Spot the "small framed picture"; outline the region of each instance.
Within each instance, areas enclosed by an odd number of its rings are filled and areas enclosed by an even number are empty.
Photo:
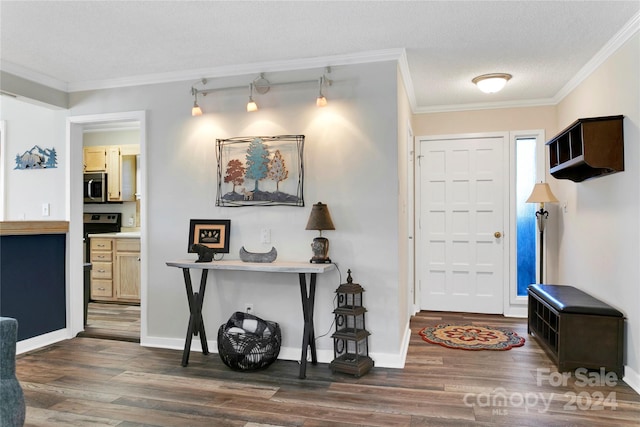
[[[195,219],[191,219],[190,222],[188,253],[196,253],[191,247],[195,244],[203,245],[211,249],[216,253],[229,253],[230,220],[217,220]]]

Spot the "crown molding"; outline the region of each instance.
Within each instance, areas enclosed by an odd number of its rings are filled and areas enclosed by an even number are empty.
[[[12,63],[5,60],[0,60],[0,70],[27,80],[64,92],[69,92],[67,83],[49,76]]]
[[[593,73],[600,66],[620,48],[625,43],[640,30],[640,12],[638,12],[628,21],[622,29],[615,34],[611,40],[588,62],[580,70],[565,86],[563,86],[553,98],[555,105],[559,103]]]
[[[208,79],[261,73],[266,72],[277,72],[303,70],[331,66],[347,65],[399,60],[404,53],[404,49],[388,49],[360,53],[299,59],[293,60],[252,63],[247,64],[198,69],[185,71],[152,74],[116,79],[90,81],[73,83],[69,83],[68,92],[74,92],[135,86],[151,84],[171,83],[180,81],[199,80],[204,77]]]
[[[500,102],[484,103],[455,104],[451,105],[438,105],[426,107],[420,107],[414,110],[414,114],[438,113],[467,111],[474,110],[482,110],[529,107],[556,105],[554,98],[547,98],[545,99],[539,99],[521,100]]]
[[[398,59],[398,65],[403,81],[408,98],[410,106],[412,112],[415,112],[417,108],[417,103],[415,94],[415,90],[411,76],[405,49],[402,49],[402,53]]]

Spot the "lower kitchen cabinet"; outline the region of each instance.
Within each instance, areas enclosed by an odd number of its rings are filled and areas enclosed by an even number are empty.
[[[140,302],[140,239],[116,239],[116,251],[115,274],[114,286],[118,300],[122,300]]]
[[[91,272],[91,299],[98,301],[129,302],[140,302],[140,238],[91,238],[91,261],[93,265]]]
[[[91,252],[90,253],[90,260],[92,264],[91,275],[91,298],[97,300],[112,300],[114,295],[113,288],[113,239],[109,238],[92,238],[90,241]]]

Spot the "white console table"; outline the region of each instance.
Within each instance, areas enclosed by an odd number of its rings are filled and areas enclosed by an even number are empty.
[[[227,260],[207,262],[196,262],[192,260],[179,260],[166,262],[167,266],[181,268],[183,272],[190,313],[189,321],[182,361],[182,366],[187,366],[193,336],[200,336],[201,345],[203,354],[209,354],[202,314],[202,309],[208,274],[209,270],[219,270],[248,271],[270,273],[298,273],[301,295],[304,325],[299,378],[305,378],[306,374],[307,351],[311,350],[311,362],[316,365],[317,361],[314,326],[313,322],[316,281],[317,274],[326,272],[335,269],[335,264],[315,264],[311,263],[278,261],[271,263],[252,263],[235,260]],[[189,269],[201,270],[201,277],[199,291],[194,293]],[[309,287],[307,287],[306,275],[310,274]]]

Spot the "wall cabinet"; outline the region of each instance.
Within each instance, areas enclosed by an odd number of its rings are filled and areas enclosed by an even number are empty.
[[[112,238],[92,237],[90,241],[91,247],[91,261],[93,265],[91,272],[91,300],[102,301],[140,302],[140,238]]]
[[[624,170],[624,155],[623,116],[614,116],[579,119],[561,132],[547,143],[549,147],[549,170],[551,175],[558,179],[567,179],[578,182]]]
[[[112,202],[136,201],[136,171],[137,155],[139,155],[139,145],[130,145],[90,146],[84,148],[83,152],[84,166],[84,172],[107,172],[107,201]]]
[[[119,146],[108,146],[107,161],[107,201],[122,201],[121,180],[121,155]]]
[[[83,154],[83,158],[84,172],[106,172],[107,168],[107,152],[106,147],[102,146],[93,146],[89,147],[84,147]]]

